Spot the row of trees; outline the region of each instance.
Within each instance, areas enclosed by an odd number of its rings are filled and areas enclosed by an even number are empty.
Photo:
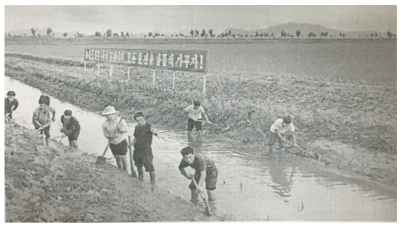
[[[231,30],[215,35],[213,29],[206,30],[204,29],[200,30],[196,29],[190,29],[190,36],[182,33],[176,34],[172,34],[171,37],[191,37],[212,38],[216,37],[221,38],[249,38],[247,37],[254,38],[275,38],[274,32],[270,34],[267,32],[260,32],[256,31],[255,34],[234,34]],[[121,31],[121,33],[114,33],[110,28],[104,33],[97,31],[90,37],[134,37],[133,33],[125,32]],[[303,35],[301,30],[296,30],[294,35],[282,30],[280,36],[281,37],[302,37],[306,35]],[[165,37],[165,34],[149,32],[148,35],[144,35],[145,39],[147,37],[153,38],[158,37]],[[47,36],[51,37],[55,35],[54,34],[52,28],[48,27],[46,31]],[[36,29],[31,28],[31,33],[33,37],[41,37],[41,35],[37,33]],[[388,30],[387,35],[388,38],[395,38],[397,35],[389,31]],[[84,34],[78,32],[72,35],[77,38],[84,37]],[[328,37],[329,33],[326,31],[320,33],[319,37]],[[317,36],[315,32],[311,32],[307,34],[307,37],[312,38]],[[371,33],[370,37],[378,37],[378,33]],[[346,35],[340,32],[338,36],[344,38]],[[68,33],[64,32],[62,36],[67,37]],[[331,35],[330,33],[330,37],[336,37],[336,35]],[[10,32],[7,36],[11,36]],[[366,37],[369,37],[367,34]],[[26,36],[26,34],[23,35]],[[361,35],[358,36],[361,37]]]

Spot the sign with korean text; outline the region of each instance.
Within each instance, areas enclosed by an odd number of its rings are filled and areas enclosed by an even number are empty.
[[[207,64],[206,51],[198,50],[164,50],[142,49],[105,49],[91,48],[89,49],[85,49],[85,55],[84,60],[100,63],[119,64],[132,66],[154,68],[180,71],[201,72],[207,72]]]

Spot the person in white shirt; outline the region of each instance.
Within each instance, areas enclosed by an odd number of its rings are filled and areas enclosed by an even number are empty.
[[[285,148],[284,141],[285,141],[283,137],[282,138],[282,134],[286,134],[289,138],[290,135],[293,139],[293,145],[297,147],[295,132],[295,128],[293,124],[290,116],[286,116],[282,119],[278,119],[271,125],[268,144],[270,153],[272,153],[273,149],[273,146],[276,140],[278,140],[279,146],[280,151],[283,152]]]
[[[188,137],[189,141],[193,141],[192,132],[192,131],[195,127],[198,135],[198,139],[202,138],[201,137],[202,125],[202,119],[201,121],[202,115],[203,115],[208,123],[211,123],[208,118],[203,107],[201,106],[201,102],[197,100],[195,100],[193,105],[190,105],[184,109],[187,112],[188,116],[188,129],[187,127],[188,133]]]
[[[127,171],[127,164],[126,157],[128,144],[126,138],[127,140],[127,134],[128,128],[126,123],[124,119],[117,116],[117,112],[113,106],[107,106],[101,114],[106,117],[106,121],[102,125],[103,132],[105,137],[109,140],[109,146],[116,160],[117,166],[120,170]]]

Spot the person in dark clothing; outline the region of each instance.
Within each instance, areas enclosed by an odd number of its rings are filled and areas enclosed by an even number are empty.
[[[207,156],[203,154],[195,154],[194,149],[190,147],[186,147],[181,150],[182,157],[183,157],[178,167],[182,175],[188,179],[195,179],[197,186],[192,181],[189,186],[191,190],[191,202],[196,203],[198,198],[198,194],[203,191],[203,184],[206,183],[206,188],[209,199],[209,203],[215,201],[214,191],[216,188],[217,179],[218,175],[218,171],[216,167],[214,162]],[[192,167],[195,171],[194,175],[191,175],[184,169],[189,166]]]
[[[143,112],[139,112],[134,115],[135,122],[137,122],[137,126],[135,127],[134,134],[134,139],[132,143],[134,146],[134,150],[133,159],[138,171],[140,180],[143,180],[144,176],[143,175],[143,167],[145,167],[146,172],[150,172],[150,180],[152,185],[155,185],[155,169],[153,163],[153,157],[151,145],[153,139],[153,135],[157,136],[149,122],[146,122]]]
[[[19,105],[19,103],[17,99],[15,98],[16,94],[14,91],[8,91],[7,96],[7,98],[5,98],[5,114],[6,118],[7,118],[11,119],[13,111],[15,111]]]
[[[69,143],[70,147],[74,149],[78,149],[78,146],[77,141],[80,131],[80,125],[78,121],[75,117],[72,116],[72,111],[70,110],[65,110],[64,115],[61,116],[61,121],[63,125],[63,129],[61,129],[61,132],[68,136]]]

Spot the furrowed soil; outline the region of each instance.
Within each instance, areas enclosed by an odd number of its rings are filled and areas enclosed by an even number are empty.
[[[322,164],[354,173],[375,181],[396,185],[397,147],[396,87],[385,83],[381,86],[324,79],[311,79],[303,77],[259,74],[247,75],[243,74],[221,75],[207,73],[207,95],[203,101],[203,105],[212,121],[221,125],[205,126],[205,134],[213,136],[237,140],[242,144],[249,144],[258,149],[265,149],[266,137],[270,126],[273,121],[287,114],[292,115],[298,134],[298,144],[307,150],[311,150],[321,156],[319,160]],[[186,124],[183,108],[190,104],[193,99],[201,98],[201,76],[180,73],[176,75],[176,88],[172,91],[172,73],[158,71],[155,87],[151,85],[152,74],[150,69],[131,68],[131,79],[127,81],[127,67],[114,66],[114,77],[109,78],[109,66],[101,66],[99,77],[96,65],[89,63],[85,72],[83,62],[67,59],[40,57],[22,54],[6,54],[5,63],[5,74],[63,100],[93,111],[101,111],[106,105],[114,105],[128,121],[132,121],[132,114],[137,111],[143,111],[149,115],[150,122],[172,129],[184,129]]]
[[[56,142],[51,142],[51,147],[45,147],[35,131],[26,129],[15,124],[6,124],[5,129],[5,168],[6,222],[147,222],[180,221],[217,221],[224,220],[214,216],[208,217],[199,209],[195,206],[158,188],[153,191],[147,182],[142,182],[108,164],[100,165],[95,164],[96,158],[81,151],[71,151],[66,147]]]

